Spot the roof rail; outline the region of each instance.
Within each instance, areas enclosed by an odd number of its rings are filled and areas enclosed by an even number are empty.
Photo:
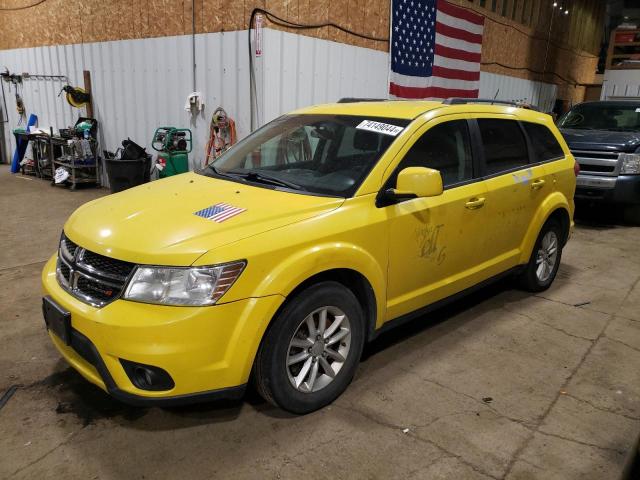
[[[387,101],[387,99],[377,98],[363,98],[349,97],[345,97],[340,99],[339,99],[337,103],[348,103],[369,102],[382,102]]]
[[[442,103],[446,105],[457,105],[473,103],[490,104],[507,105],[519,108],[524,108],[538,111],[538,107],[520,102],[503,100],[493,99],[471,98],[465,98],[453,97],[445,99]]]

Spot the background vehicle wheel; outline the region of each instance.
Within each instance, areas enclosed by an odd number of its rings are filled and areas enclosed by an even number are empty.
[[[629,206],[624,209],[623,214],[624,221],[628,223],[636,225],[640,225],[640,205],[635,205],[633,206]]]
[[[535,244],[529,261],[519,278],[521,286],[526,290],[533,292],[537,292],[545,290],[550,286],[555,277],[561,261],[562,249],[562,240],[563,236],[562,229],[558,223],[554,221],[548,221],[541,230]]]
[[[330,403],[344,391],[352,379],[360,360],[364,342],[364,318],[360,304],[352,292],[337,282],[321,282],[303,291],[288,302],[269,328],[263,340],[255,361],[254,379],[259,393],[269,402],[287,411],[298,414],[309,413]]]

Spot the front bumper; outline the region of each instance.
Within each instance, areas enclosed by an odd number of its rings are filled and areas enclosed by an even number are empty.
[[[87,379],[115,397],[127,403],[141,405],[159,404],[163,405],[180,404],[215,398],[237,398],[241,396],[250,374],[254,357],[265,329],[285,298],[278,295],[243,300],[204,307],[179,307],[154,305],[118,300],[102,308],[96,308],[86,304],[73,297],[60,287],[55,277],[55,254],[46,264],[42,274],[44,292],[63,308],[71,313],[72,335],[68,346],[55,333],[49,332],[51,339],[64,358]],[[154,391],[140,389],[133,384],[122,365],[121,360],[162,368],[172,377],[174,385],[170,390]]]
[[[578,177],[575,195],[575,199],[596,201],[606,203],[627,204],[629,205],[640,204],[640,175],[620,175],[616,177],[580,174]]]

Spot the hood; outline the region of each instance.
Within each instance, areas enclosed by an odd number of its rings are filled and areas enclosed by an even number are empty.
[[[210,250],[258,234],[317,216],[337,208],[343,203],[345,199],[297,194],[208,177],[193,173],[188,173],[146,184],[90,202],[77,209],[67,222],[64,229],[69,238],[83,247],[106,256],[137,263],[168,265],[190,265],[200,256]],[[217,213],[212,207],[223,203],[231,207],[244,210],[225,219],[223,213],[214,219],[207,218]],[[231,214],[238,211],[225,210]]]
[[[640,145],[640,132],[619,131],[597,130],[571,129],[564,128],[560,130],[570,149],[583,150],[598,150],[611,151],[634,152]]]

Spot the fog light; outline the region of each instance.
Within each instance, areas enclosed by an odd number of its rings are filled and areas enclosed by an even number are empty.
[[[175,384],[172,378],[166,371],[159,367],[137,363],[123,359],[119,359],[127,375],[134,386],[142,390],[155,391],[169,390],[173,388]]]

